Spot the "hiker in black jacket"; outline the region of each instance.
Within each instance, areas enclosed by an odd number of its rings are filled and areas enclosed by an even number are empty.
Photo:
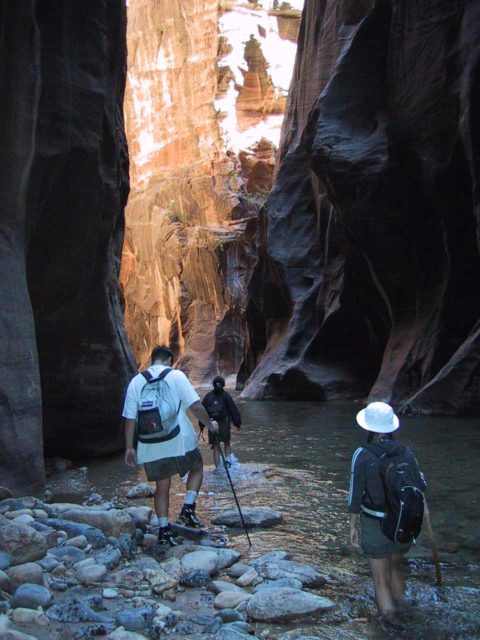
[[[232,463],[231,440],[231,422],[237,429],[241,429],[241,416],[233,399],[224,389],[225,385],[225,379],[221,376],[217,376],[212,380],[213,390],[206,394],[202,402],[210,418],[218,422],[219,430],[216,434],[220,443],[224,442],[224,454],[227,462]],[[220,451],[215,439],[209,430],[208,437],[209,443],[213,451],[213,456],[215,467],[219,469],[220,461]],[[200,423],[202,430],[204,425]]]

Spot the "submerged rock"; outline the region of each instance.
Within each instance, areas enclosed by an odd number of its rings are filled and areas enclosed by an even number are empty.
[[[242,508],[245,525],[250,528],[261,527],[268,527],[273,526],[282,522],[283,518],[281,513],[272,509],[266,508]],[[243,527],[239,514],[237,510],[232,509],[221,513],[213,518],[212,522],[217,525],[224,525],[230,527]]]
[[[314,615],[331,609],[336,606],[331,600],[309,593],[288,588],[273,588],[261,590],[252,595],[247,604],[247,615],[255,621],[272,622],[285,622]]]

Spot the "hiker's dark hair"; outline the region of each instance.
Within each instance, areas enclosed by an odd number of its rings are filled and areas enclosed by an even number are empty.
[[[174,357],[173,353],[171,349],[165,346],[158,346],[153,349],[151,356],[151,363],[154,364],[158,360],[164,361],[169,360],[172,364]]]
[[[379,435],[375,432],[368,431],[367,442],[367,444],[370,444],[372,442],[375,435]],[[386,438],[387,438],[391,440],[394,440],[394,436],[393,433],[390,433],[386,434],[381,434]]]

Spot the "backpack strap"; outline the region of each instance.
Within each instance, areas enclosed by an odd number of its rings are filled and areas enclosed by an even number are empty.
[[[169,367],[166,367],[159,375],[159,376],[155,378],[155,381],[160,381],[164,379],[173,369]],[[143,377],[145,378],[147,382],[153,381],[154,377],[147,369],[146,371],[142,372]]]

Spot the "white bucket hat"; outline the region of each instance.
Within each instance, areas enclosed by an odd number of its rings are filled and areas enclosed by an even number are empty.
[[[392,408],[389,404],[382,402],[374,402],[369,404],[366,408],[362,410],[357,414],[356,419],[359,426],[368,431],[379,433],[390,433],[399,428],[399,419],[395,414]]]

